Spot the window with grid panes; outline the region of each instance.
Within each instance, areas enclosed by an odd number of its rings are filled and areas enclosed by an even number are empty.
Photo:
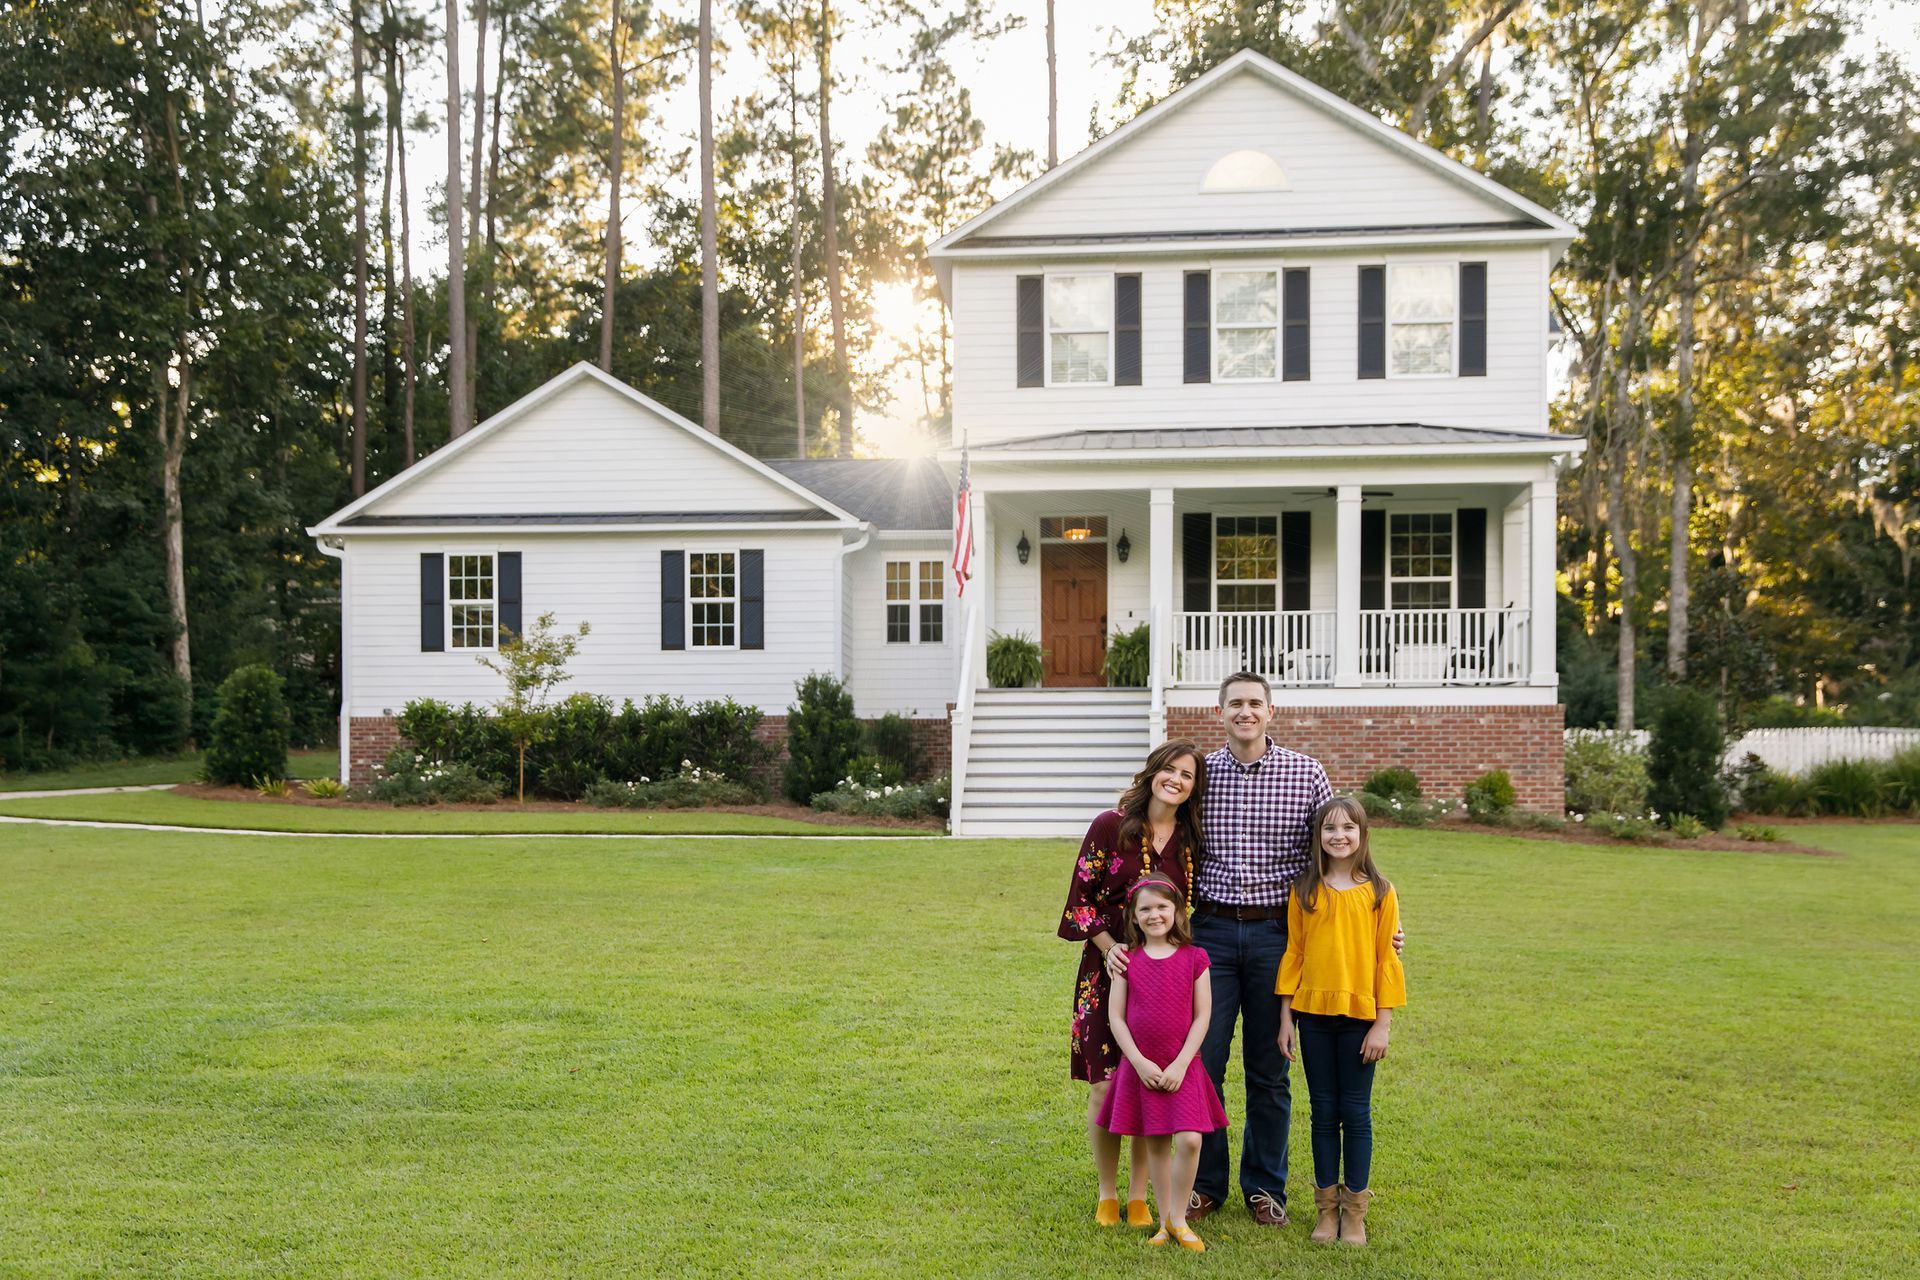
[[[912,561],[890,561],[885,564],[886,642],[891,643],[908,643],[912,642],[913,596]]]
[[[1449,512],[1389,514],[1388,576],[1391,608],[1399,609],[1443,609],[1452,607],[1454,560],[1453,514]]]
[[[922,643],[943,641],[944,624],[944,564],[939,561],[920,561],[919,566],[919,638]]]
[[[495,593],[495,562],[493,554],[451,554],[446,557],[449,647],[453,649],[492,649],[495,645],[496,598]]]
[[[1268,515],[1216,516],[1215,547],[1216,610],[1223,612],[1274,611],[1278,598],[1279,543],[1276,516]]]
[[[688,555],[689,644],[693,647],[731,648],[735,646],[738,599],[736,555],[732,552],[693,552]]]
[[[1214,274],[1216,375],[1222,380],[1275,378],[1279,315],[1277,273],[1273,271],[1221,271]]]
[[[1046,310],[1050,361],[1049,380],[1054,385],[1081,383],[1108,383],[1112,323],[1113,279],[1107,275],[1092,276],[1052,276],[1046,280]]]
[[[1392,374],[1396,376],[1445,375],[1453,373],[1453,333],[1456,299],[1453,267],[1447,264],[1390,266],[1388,273],[1388,342]]]

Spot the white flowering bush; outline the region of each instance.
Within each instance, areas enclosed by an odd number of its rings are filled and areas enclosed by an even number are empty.
[[[375,779],[368,790],[371,799],[398,805],[449,803],[494,803],[501,797],[505,786],[500,780],[481,774],[468,764],[436,761],[401,745],[390,752],[384,764],[375,766]]]
[[[810,806],[817,811],[909,819],[947,816],[950,804],[951,781],[945,775],[920,784],[890,782],[878,771],[870,770],[863,773],[853,773],[840,780],[832,790],[814,794]]]
[[[586,803],[599,807],[651,808],[697,808],[756,803],[759,797],[752,788],[732,780],[721,770],[697,766],[689,759],[682,759],[679,771],[657,781],[645,776],[628,781],[603,780],[588,787],[583,796]]]
[[[1403,795],[1386,796],[1363,790],[1357,798],[1370,819],[1377,820],[1385,819],[1402,826],[1423,826],[1433,821],[1451,816],[1461,806],[1451,799],[1440,799],[1430,802]]]

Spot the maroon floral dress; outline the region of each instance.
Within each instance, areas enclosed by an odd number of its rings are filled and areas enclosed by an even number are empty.
[[[1150,838],[1123,850],[1119,841],[1121,814],[1105,810],[1092,821],[1078,854],[1058,935],[1063,939],[1085,943],[1076,979],[1071,1032],[1071,1078],[1093,1082],[1105,1080],[1119,1064],[1121,1055],[1111,1033],[1108,1018],[1110,984],[1102,954],[1092,939],[1103,930],[1116,939],[1124,938],[1127,891],[1146,869]],[[1186,896],[1189,892],[1190,859],[1182,844],[1181,830],[1177,825],[1165,847],[1150,854],[1151,870],[1168,877]]]

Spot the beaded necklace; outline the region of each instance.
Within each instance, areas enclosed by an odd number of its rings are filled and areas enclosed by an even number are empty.
[[[1192,853],[1181,835],[1177,821],[1169,837],[1169,841],[1180,840],[1187,886],[1186,893],[1188,914],[1192,913],[1193,883]],[[1151,822],[1143,815],[1141,828],[1142,878],[1153,871],[1153,855]]]

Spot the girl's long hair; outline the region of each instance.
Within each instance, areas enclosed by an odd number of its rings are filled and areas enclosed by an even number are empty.
[[[1167,936],[1168,941],[1179,947],[1191,945],[1193,941],[1190,922],[1183,895],[1170,879],[1156,873],[1140,878],[1130,890],[1127,896],[1124,941],[1130,950],[1142,946],[1147,940],[1137,921],[1135,910],[1137,896],[1143,891],[1157,893],[1168,898],[1174,904],[1174,917]]]
[[[1371,857],[1368,821],[1363,807],[1351,797],[1336,796],[1319,806],[1310,820],[1308,866],[1296,880],[1293,892],[1299,897],[1303,911],[1314,911],[1319,891],[1332,862],[1322,845],[1322,829],[1328,815],[1337,810],[1345,813],[1353,819],[1359,830],[1359,846],[1354,861],[1353,873],[1356,879],[1368,883],[1373,887],[1376,908],[1392,885],[1378,871]]]
[[[1122,817],[1117,838],[1122,848],[1133,848],[1139,843],[1146,828],[1153,781],[1158,772],[1183,756],[1192,756],[1194,763],[1194,778],[1191,793],[1175,812],[1175,829],[1197,872],[1201,854],[1202,842],[1200,817],[1205,794],[1205,756],[1192,740],[1170,740],[1153,749],[1117,804]]]

